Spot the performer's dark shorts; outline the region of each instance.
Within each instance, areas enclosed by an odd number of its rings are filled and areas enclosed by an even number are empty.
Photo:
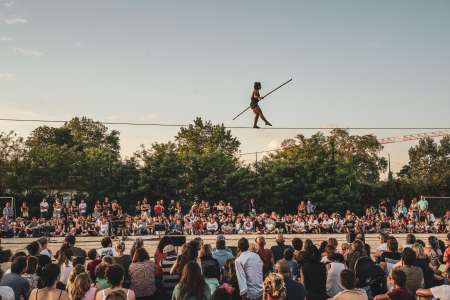
[[[258,102],[257,101],[253,101],[253,99],[250,104],[250,107],[253,109],[257,107],[258,106]]]

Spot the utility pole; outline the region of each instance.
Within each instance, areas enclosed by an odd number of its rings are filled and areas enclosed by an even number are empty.
[[[393,197],[393,175],[391,169],[391,162],[390,153],[388,153],[388,180],[390,197]]]

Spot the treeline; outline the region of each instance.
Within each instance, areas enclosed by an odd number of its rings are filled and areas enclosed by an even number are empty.
[[[380,198],[389,196],[395,198],[403,196],[408,198],[422,194],[448,196],[450,184],[450,136],[446,136],[437,143],[430,139],[424,139],[409,150],[410,162],[395,176],[390,175],[388,180],[380,181],[380,174],[386,171],[388,161],[380,155],[382,147],[373,135],[350,135],[346,130],[335,129],[328,135],[319,132],[307,138],[300,134],[283,142],[282,149],[269,155],[257,164],[246,164],[239,157],[240,142],[223,126],[196,118],[187,128],[181,128],[172,142],[154,144],[147,148],[141,148],[130,158],[122,159],[120,153],[120,139],[118,131],[108,129],[104,124],[83,117],[73,119],[60,127],[39,126],[25,139],[12,132],[0,132],[0,196],[14,195],[20,201],[26,198],[36,211],[41,197],[66,192],[77,198],[84,198],[92,205],[95,200],[107,196],[118,200],[131,210],[137,200],[145,196],[152,200],[161,199],[177,199],[187,206],[195,199],[220,200],[230,202],[238,209],[242,209],[246,200],[255,197],[261,209],[283,212],[293,211],[301,199],[311,200],[324,210],[360,210],[366,205],[377,204]]]

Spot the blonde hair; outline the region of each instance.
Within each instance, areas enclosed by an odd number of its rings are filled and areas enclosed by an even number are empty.
[[[85,272],[84,272],[77,275],[73,283],[70,287],[68,293],[69,291],[70,299],[73,300],[82,300],[86,293],[90,288],[91,284],[89,275]]]
[[[270,297],[274,297],[284,299],[286,298],[286,289],[283,277],[281,275],[274,273],[269,273],[265,280],[264,281],[264,295],[263,299],[269,299]]]
[[[71,273],[69,274],[67,286],[72,286],[75,280],[78,275],[84,273],[85,271],[85,267],[82,265],[75,265]]]
[[[118,241],[115,246],[115,250],[118,252],[123,253],[125,250],[125,243],[122,241]]]

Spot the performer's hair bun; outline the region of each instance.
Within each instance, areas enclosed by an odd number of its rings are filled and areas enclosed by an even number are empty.
[[[254,85],[254,89],[261,89],[261,83],[259,82],[255,82]]]

